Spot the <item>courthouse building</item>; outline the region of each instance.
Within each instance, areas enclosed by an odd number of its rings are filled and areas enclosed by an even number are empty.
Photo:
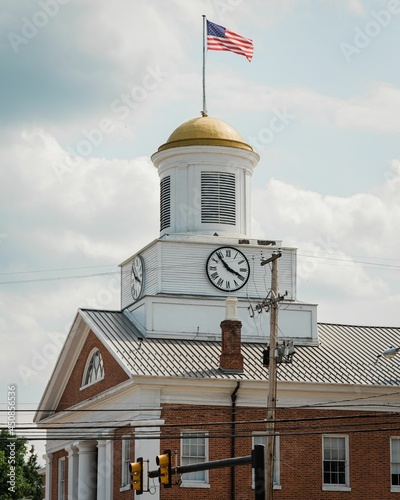
[[[390,499],[400,493],[400,423],[398,413],[400,376],[397,361],[376,356],[400,341],[400,329],[317,323],[317,305],[303,302],[296,295],[296,249],[287,247],[273,235],[251,235],[251,177],[259,157],[234,128],[219,119],[203,116],[181,124],[151,158],[160,176],[160,236],[121,263],[121,310],[79,309],[35,415],[36,425],[48,430],[46,449],[46,500],[119,500],[132,499],[248,500],[254,497],[254,480],[251,464],[175,475],[171,489],[160,486],[157,479],[145,480],[145,492],[139,496],[130,489],[129,463],[143,456],[146,471],[156,470],[156,456],[170,448],[173,466],[249,455],[255,444],[265,442],[268,369],[262,362],[270,337],[269,299],[271,290],[271,266],[263,262],[279,251],[278,291],[283,300],[279,304],[279,341],[288,350],[279,352],[274,475],[275,499]]]

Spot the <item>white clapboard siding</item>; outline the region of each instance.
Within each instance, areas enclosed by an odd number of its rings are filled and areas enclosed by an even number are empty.
[[[141,296],[152,296],[160,294],[173,295],[192,295],[204,297],[226,297],[226,292],[218,290],[210,282],[206,273],[206,264],[208,256],[217,248],[227,244],[219,242],[213,243],[211,236],[209,242],[192,242],[187,240],[181,241],[158,240],[139,253],[144,261],[144,288]],[[271,256],[273,248],[256,245],[228,245],[240,249],[247,258],[250,264],[250,277],[245,286],[236,292],[231,292],[230,295],[242,298],[260,299],[265,298],[270,288],[271,280],[270,265],[261,266],[261,261]],[[296,300],[296,280],[295,276],[296,262],[296,249],[282,249],[282,256],[279,260],[279,293],[284,294],[287,290],[289,299]],[[133,301],[130,290],[131,265],[132,259],[122,265],[122,309],[128,307]]]

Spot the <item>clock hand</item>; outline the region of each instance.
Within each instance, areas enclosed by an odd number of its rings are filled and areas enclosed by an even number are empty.
[[[141,282],[141,281],[135,272],[134,270],[133,273],[134,280],[139,282],[140,284]]]
[[[242,278],[244,277],[239,273],[231,268],[224,260],[221,253],[220,252],[216,254],[220,259],[224,267],[230,272]]]

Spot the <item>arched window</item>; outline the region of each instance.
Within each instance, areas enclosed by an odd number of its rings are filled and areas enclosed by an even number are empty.
[[[82,381],[82,387],[90,385],[104,378],[104,369],[103,360],[100,352],[97,348],[90,353],[87,361]]]

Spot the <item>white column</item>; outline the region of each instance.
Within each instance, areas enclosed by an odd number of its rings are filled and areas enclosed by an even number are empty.
[[[113,469],[113,440],[105,440],[106,450],[106,462],[108,466],[108,474],[106,475],[105,490],[106,491],[105,496],[105,500],[113,500],[113,476],[114,478]]]
[[[46,473],[45,482],[45,500],[51,500],[52,482],[52,461],[53,455],[52,453],[48,453],[42,456],[45,460]]]
[[[97,500],[97,454],[96,441],[84,441],[76,445],[79,451],[78,478],[78,493],[77,500]]]
[[[106,479],[110,472],[107,462],[106,451],[106,445],[105,441],[100,440],[97,444],[98,455],[97,464],[97,500],[106,500]]]
[[[68,500],[76,500],[78,497],[78,481],[79,463],[78,448],[71,444],[64,449],[68,452]]]

